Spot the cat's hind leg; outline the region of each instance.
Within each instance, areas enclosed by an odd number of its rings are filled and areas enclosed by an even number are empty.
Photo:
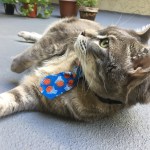
[[[27,41],[37,42],[40,38],[41,40],[42,35],[35,32],[34,32],[20,31],[18,34],[18,36],[23,38]]]
[[[4,93],[0,94],[0,118],[4,116],[12,114],[16,112],[23,111],[38,111],[42,110],[41,103],[40,99],[41,99],[40,93],[37,88],[34,84],[22,84],[13,89]]]

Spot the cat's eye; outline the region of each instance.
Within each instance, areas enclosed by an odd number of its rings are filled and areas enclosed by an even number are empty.
[[[104,39],[101,39],[99,42],[100,47],[104,48],[108,48],[109,44],[109,42],[108,38]]]

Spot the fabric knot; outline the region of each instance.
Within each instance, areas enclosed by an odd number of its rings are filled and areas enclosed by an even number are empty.
[[[80,67],[75,67],[72,72],[61,72],[57,74],[54,74],[46,76],[41,82],[40,85],[39,90],[47,99],[52,100],[55,98],[68,91],[75,87],[77,85],[78,81],[81,77],[82,75],[82,71]]]

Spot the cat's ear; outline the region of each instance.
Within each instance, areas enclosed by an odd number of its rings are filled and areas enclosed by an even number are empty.
[[[142,27],[142,29],[138,29],[137,32],[137,33],[139,36],[141,40],[141,42],[145,44],[146,43],[147,43],[150,37],[150,25],[145,25],[147,26]]]
[[[150,73],[150,48],[142,48],[142,50],[136,54],[137,55],[132,56],[131,60],[131,64],[132,64],[131,70],[129,70],[129,75],[133,78],[131,79],[137,78],[135,79],[142,78],[143,78],[149,75]]]

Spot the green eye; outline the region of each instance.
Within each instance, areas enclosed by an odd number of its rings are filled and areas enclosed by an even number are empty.
[[[99,43],[99,45],[103,48],[108,48],[109,44],[109,40],[107,38],[105,39],[101,39]]]

